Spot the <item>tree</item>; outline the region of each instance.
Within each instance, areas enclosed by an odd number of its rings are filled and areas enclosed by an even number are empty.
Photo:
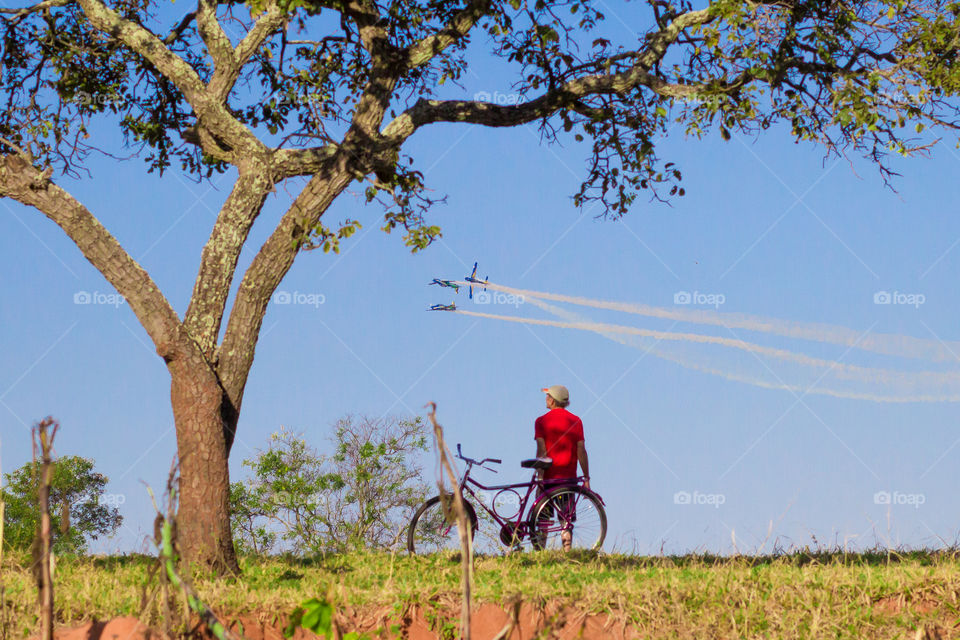
[[[333,455],[321,455],[301,437],[285,430],[272,435],[270,448],[243,462],[254,474],[244,483],[236,482],[231,485],[234,537],[240,550],[257,553],[270,552],[276,539],[276,529],[294,552],[339,552],[360,548],[384,549],[393,546],[408,523],[413,510],[427,497],[427,487],[422,481],[417,456],[427,450],[424,426],[420,417],[409,420],[347,416],[336,422],[334,435],[330,440],[334,450]]]
[[[606,215],[619,216],[645,191],[658,200],[682,194],[680,168],[659,158],[655,141],[676,121],[691,135],[754,133],[785,122],[797,139],[822,143],[830,153],[862,152],[889,177],[888,153],[911,155],[927,147],[907,125],[956,127],[958,3],[938,0],[715,0],[696,10],[688,0],[646,0],[649,28],[636,39],[614,42],[598,35],[605,3],[588,0],[249,0],[244,4],[206,0],[165,26],[152,0],[46,0],[20,9],[4,9],[0,195],[34,208],[58,224],[130,305],[168,367],[181,473],[179,532],[184,559],[222,572],[238,570],[230,531],[228,460],[265,310],[272,295],[301,250],[334,250],[361,225],[357,220],[328,225],[323,213],[353,181],[367,182],[367,199],[382,201],[384,231],[404,227],[404,241],[417,251],[441,233],[423,217],[430,200],[413,159],[402,154],[404,145],[419,129],[441,122],[504,128],[537,122],[547,144],[567,136],[588,146],[588,175],[573,198],[578,205],[597,199]],[[93,148],[87,136],[94,118],[117,126],[153,172],[176,166],[199,180],[230,169],[236,177],[203,249],[189,305],[181,318],[153,281],[88,209],[54,180],[59,175],[78,175]],[[483,39],[488,52],[512,65],[514,90],[525,98],[508,106],[475,99],[436,99],[438,90],[455,84],[468,67],[467,43]],[[300,190],[242,276],[229,314],[225,314],[240,252],[267,198],[280,186]],[[226,20],[244,33],[232,39],[223,28]]]
[[[54,549],[59,553],[84,553],[89,540],[104,535],[113,535],[121,525],[122,519],[115,504],[102,504],[108,478],[102,474],[95,472],[93,460],[75,456],[69,456],[56,459],[50,493],[51,512],[60,516],[54,521],[53,534]],[[15,549],[29,549],[38,529],[40,517],[37,490],[39,464],[29,462],[5,476],[5,487],[2,491],[2,499],[5,504],[4,546]]]

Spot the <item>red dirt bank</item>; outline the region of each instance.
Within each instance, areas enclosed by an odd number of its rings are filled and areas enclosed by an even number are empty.
[[[504,637],[509,640],[522,640],[534,637],[556,640],[593,639],[625,640],[638,636],[632,628],[605,615],[591,615],[566,609],[553,610],[549,607],[541,609],[525,604],[519,608],[517,620],[511,633]],[[338,616],[337,625],[340,633],[355,631],[367,634],[373,638],[403,638],[407,640],[431,640],[441,637],[437,615],[428,615],[420,606],[407,611],[402,620],[391,619],[391,609],[348,611]],[[55,634],[55,640],[164,640],[161,632],[147,627],[131,616],[103,622],[91,622],[79,627],[58,629]],[[238,633],[242,627],[244,636],[250,640],[284,640],[282,632],[286,620],[277,620],[274,614],[265,612],[225,619],[230,622],[230,629]],[[472,636],[475,640],[492,640],[510,623],[511,613],[496,605],[484,604],[474,609],[471,626]],[[444,612],[444,621],[456,630],[458,622],[458,612]],[[214,637],[205,629],[201,629],[189,636],[190,640],[210,640]],[[299,628],[293,639],[306,640],[317,638],[315,634]],[[390,632],[391,625],[399,625],[399,635]],[[374,635],[377,629],[387,630],[379,636]]]

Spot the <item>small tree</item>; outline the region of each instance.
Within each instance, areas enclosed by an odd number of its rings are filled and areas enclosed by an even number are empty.
[[[231,485],[232,533],[240,551],[264,553],[273,549],[278,535],[296,553],[348,550],[358,548],[388,548],[395,543],[413,508],[423,500],[427,492],[415,455],[427,449],[424,426],[420,418],[405,420],[347,416],[336,422],[331,440],[335,454],[321,455],[301,437],[283,429],[272,435],[269,449],[244,462],[254,473],[245,483],[236,482]]]
[[[326,477],[323,471],[325,459],[301,437],[281,427],[280,431],[271,435],[270,447],[253,458],[244,460],[243,465],[252,469],[253,475],[245,483],[237,482],[231,484],[231,518],[232,532],[239,540],[237,547],[242,550],[263,553],[271,551],[277,539],[277,530],[293,551],[300,553],[319,546],[320,525],[324,512],[322,504],[326,492],[332,488],[333,479]]]
[[[340,546],[370,546],[381,549],[392,546],[409,519],[410,511],[425,500],[428,488],[422,481],[422,470],[411,457],[427,449],[424,424],[421,419],[391,421],[349,416],[337,421],[335,434],[336,454],[332,457],[333,474],[343,486],[327,504],[337,517],[328,535]]]
[[[86,551],[88,540],[115,533],[123,521],[116,506],[100,504],[109,478],[94,471],[94,461],[77,456],[67,456],[56,460],[50,492],[51,509],[59,514],[53,530],[54,550],[59,553],[82,553]],[[38,464],[29,462],[9,474],[5,474],[5,486],[2,490],[2,499],[5,504],[5,528],[3,544],[8,548],[24,550],[29,548],[33,541],[39,522],[40,515],[37,494]]]
[[[264,521],[268,514],[259,501],[251,485],[240,482],[233,482],[230,487],[231,526],[234,543],[239,553],[259,555],[268,552],[274,545],[276,541],[276,534],[268,529]]]

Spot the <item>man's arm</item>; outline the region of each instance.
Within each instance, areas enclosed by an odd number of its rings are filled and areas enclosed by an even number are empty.
[[[585,488],[590,489],[590,483],[589,464],[588,455],[585,446],[585,442],[581,440],[577,444],[577,458],[585,478],[584,484]]]
[[[536,458],[545,457],[546,453],[545,439],[537,436],[536,441],[537,449],[536,454]],[[541,480],[543,478],[544,470],[538,470],[538,476]]]

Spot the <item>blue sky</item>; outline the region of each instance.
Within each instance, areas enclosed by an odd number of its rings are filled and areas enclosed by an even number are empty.
[[[957,540],[960,498],[952,487],[960,450],[953,404],[883,404],[764,389],[693,371],[586,332],[509,324],[424,310],[452,296],[427,284],[433,277],[460,278],[479,260],[481,274],[509,286],[670,307],[679,290],[724,295],[722,310],[944,340],[959,340],[954,279],[960,264],[960,219],[956,215],[958,154],[950,141],[936,145],[930,157],[897,162],[896,193],[884,187],[876,169],[862,160],[823,159],[823,149],[794,143],[784,130],[772,129],[758,139],[688,139],[675,130],[661,144],[661,154],[682,168],[687,196],[667,205],[640,201],[623,221],[602,221],[573,207],[570,199],[584,173],[584,148],[543,146],[534,126],[505,131],[439,124],[417,134],[408,146],[431,187],[449,198],[429,215],[445,232],[442,240],[416,256],[377,228],[378,208],[364,206],[360,192],[343,194],[325,219],[358,218],[366,227],[336,254],[302,254],[279,289],[318,304],[270,305],[245,398],[230,470],[241,478],[241,462],[284,424],[322,448],[334,420],[347,413],[422,415],[425,402],[436,401],[449,438],[472,456],[504,458],[497,482],[525,478],[517,463],[534,452],[533,421],[543,410],[542,386],[564,383],[571,391],[571,410],[583,417],[595,488],[607,500],[610,528],[606,549],[643,553],[771,549],[772,545],[937,546]],[[28,425],[49,414],[61,420],[58,453],[90,456],[111,480],[109,493],[122,497],[125,525],[117,537],[96,546],[101,551],[142,549],[152,513],[144,483],[161,488],[175,450],[167,371],[127,306],[110,304],[111,288],[56,226],[37,213],[5,200],[0,207],[0,282],[3,290],[0,384],[0,461],[7,472],[30,458]],[[197,185],[172,172],[160,179],[135,162],[117,165],[94,161],[90,180],[64,183],[146,268],[181,314],[188,303],[199,255],[231,177]],[[480,58],[461,94],[510,94],[509,75]],[[259,219],[240,264],[245,268],[290,199],[282,188]],[[873,304],[878,290],[924,295],[921,306]],[[823,358],[846,358],[844,347],[811,346]],[[490,307],[483,309],[532,316],[534,310]],[[104,304],[74,304],[81,291]],[[664,327],[633,318],[637,326]]]

